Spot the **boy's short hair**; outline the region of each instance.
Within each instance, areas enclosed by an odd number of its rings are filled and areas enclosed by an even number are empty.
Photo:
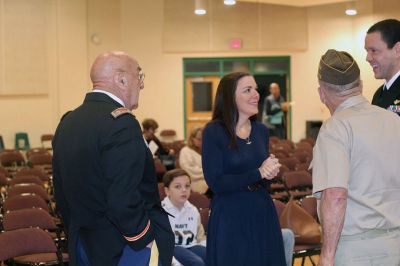
[[[174,169],[165,173],[163,177],[163,181],[164,187],[169,187],[172,181],[177,177],[182,176],[186,176],[188,177],[190,182],[191,182],[190,176],[188,174],[185,170],[181,169]]]

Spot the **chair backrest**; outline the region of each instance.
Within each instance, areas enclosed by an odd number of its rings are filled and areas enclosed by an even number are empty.
[[[283,174],[283,180],[287,188],[291,190],[293,189],[306,188],[311,188],[312,186],[312,178],[310,173],[306,171],[302,170],[303,171],[293,171],[287,172]]]
[[[280,217],[282,213],[285,208],[286,204],[281,201],[277,200],[274,199],[273,201],[274,203],[278,218],[279,220],[279,216]]]
[[[25,228],[11,231],[7,231],[0,234],[0,261],[8,260],[17,256],[21,256],[26,255],[40,253],[53,253],[57,252],[57,248],[55,244],[50,235],[41,229],[37,228]]]
[[[13,197],[9,198],[6,199],[3,204],[3,208],[5,212],[10,211],[33,208],[40,208],[48,212],[50,211],[50,209],[48,205],[40,196],[33,194],[21,194]]]
[[[288,157],[290,158],[285,158],[279,159],[279,163],[286,166],[291,170],[295,170],[296,165],[300,163],[300,162],[297,158],[293,157]]]
[[[54,136],[53,134],[45,134],[41,135],[41,142],[48,141],[52,141],[52,140]]]
[[[15,149],[29,150],[30,147],[28,135],[26,132],[17,132],[15,135]]]
[[[270,143],[275,144],[279,142],[280,140],[278,137],[274,136],[270,136],[269,138],[269,142],[272,142]]]
[[[0,134],[0,151],[4,150],[5,148],[3,138]]]
[[[301,163],[297,165],[296,164],[295,171],[299,171],[303,170],[311,172],[310,171],[309,169],[308,171],[310,164],[311,163]]]
[[[161,141],[169,142],[173,142],[175,140],[176,136],[176,131],[172,129],[165,129],[160,132],[160,137]]]
[[[39,177],[32,175],[21,175],[17,176],[12,179],[11,178],[10,185],[12,186],[17,184],[28,183],[34,183],[39,185],[43,187],[44,187],[44,183],[43,182]]]
[[[7,194],[9,198],[13,197],[17,195],[29,193],[38,195],[39,196],[46,201],[50,201],[50,197],[46,190],[41,186],[37,184],[33,183],[23,183],[19,184],[16,184],[12,186],[8,189]]]
[[[285,165],[281,165],[281,166],[278,173],[276,177],[277,180],[282,180],[282,177],[284,173],[290,171],[290,169]]]
[[[0,161],[1,165],[5,167],[16,166],[20,166],[25,165],[25,160],[23,156],[19,151],[15,150],[5,150],[1,152],[0,153]]]
[[[21,168],[15,175],[16,177],[23,176],[32,175],[38,177],[43,181],[49,181],[49,177],[47,173],[41,168],[35,168],[23,167],[25,168]]]
[[[301,207],[305,210],[317,221],[318,221],[317,204],[317,200],[316,198],[311,196],[307,196],[301,200]]]
[[[1,166],[0,167],[0,174],[4,174],[6,177],[9,176],[9,173],[7,169]]]
[[[207,232],[208,226],[208,222],[209,218],[210,210],[209,208],[206,208],[199,210],[200,214],[201,222],[204,228],[205,232]]]
[[[172,143],[171,147],[175,152],[176,155],[180,155],[179,154],[181,150],[185,145],[185,141],[183,140],[176,140]]]
[[[5,213],[3,223],[3,227],[5,231],[15,230],[17,229],[33,227],[38,227],[42,229],[49,230],[53,230],[58,229],[52,217],[49,213],[42,209],[38,208],[32,208],[30,209],[25,209],[17,210]]]
[[[166,196],[164,185],[163,183],[158,183],[158,189],[160,197],[161,202]]]
[[[200,210],[202,209],[209,208],[210,206],[210,199],[206,196],[197,192],[194,192],[192,191],[190,196],[188,200],[195,206]]]
[[[312,157],[312,153],[309,152],[305,150],[300,149],[302,150],[296,150],[293,154],[292,156],[297,159],[298,159],[300,163],[307,163],[311,162]]]
[[[40,165],[51,165],[52,163],[52,155],[48,153],[35,153],[37,154],[32,154],[29,159],[33,166]]]
[[[0,187],[3,187],[8,185],[9,183],[9,182],[6,176],[2,173],[0,173]]]
[[[280,159],[287,158],[290,156],[288,151],[284,150],[275,149],[271,149],[271,151],[270,152],[276,156],[276,158]]]
[[[312,145],[313,147],[315,144],[315,139],[311,138],[306,138],[299,141],[302,142],[306,142]]]
[[[313,146],[311,143],[304,141],[302,141],[296,144],[296,149],[301,148],[305,149],[313,151],[312,150]]]
[[[49,154],[49,151],[47,149],[43,148],[32,148],[27,151],[26,156],[28,159],[34,154],[47,154],[45,153]]]

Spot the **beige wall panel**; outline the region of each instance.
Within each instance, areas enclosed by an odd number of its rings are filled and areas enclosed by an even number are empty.
[[[53,103],[56,110],[54,117],[54,127],[58,124],[59,120],[64,113],[75,108],[82,103],[85,93],[90,89],[88,86],[88,78],[89,74],[87,58],[88,58],[87,48],[88,44],[87,35],[87,5],[85,0],[58,0],[58,32],[57,36],[58,40],[58,84],[56,92],[56,98]]]
[[[122,32],[121,30],[123,49],[136,58],[146,74],[145,82],[145,87],[140,93],[139,108],[133,111],[140,123],[144,118],[154,118],[159,124],[159,131],[166,128],[172,128],[176,130],[179,138],[183,138],[183,102],[182,55],[164,53],[162,40],[163,36],[164,10],[164,0],[143,1],[135,0],[121,0],[121,18]]]
[[[55,56],[50,53],[54,51],[55,32],[52,29],[51,25],[53,25],[52,16],[51,0],[38,0],[34,1],[28,0],[3,0],[3,14],[1,22],[3,26],[3,59],[4,83],[0,93],[4,95],[28,95],[47,94],[51,85],[50,82],[51,66]]]
[[[374,18],[374,22],[385,19],[394,18],[400,20],[400,1],[398,0],[387,0],[383,1],[379,0],[373,0],[373,10],[375,15]]]
[[[280,50],[284,49],[293,50],[306,50],[308,47],[308,30],[307,9],[305,8],[293,7],[277,5],[271,5],[264,4],[260,5],[261,11],[261,29],[260,33],[261,43],[261,48],[267,50]]]
[[[121,50],[120,17],[120,0],[87,0],[88,6],[87,18],[88,36],[88,61],[90,65],[98,55],[106,51],[115,50]],[[136,34],[140,32],[138,28]],[[132,24],[131,27],[136,28]]]
[[[46,25],[50,31],[56,32],[52,39],[53,45],[47,47],[46,50],[49,55],[48,57],[51,62],[49,69],[49,86],[47,95],[0,96],[0,124],[4,125],[1,129],[0,133],[3,137],[7,148],[13,148],[15,132],[24,131],[28,133],[32,147],[37,147],[41,145],[40,140],[40,136],[45,133],[52,133],[57,125],[61,116],[65,111],[73,109],[81,103],[87,88],[87,37],[86,24],[87,26],[86,4],[86,0],[59,0],[55,1],[51,0],[45,9],[51,10],[50,14],[51,22]],[[29,49],[29,52],[33,58],[35,56],[36,50]],[[13,11],[18,17],[19,11]],[[8,16],[13,16],[11,12]]]
[[[200,16],[194,14],[194,1],[182,0],[164,0],[164,19],[162,37],[163,35],[163,48],[165,52],[189,52],[187,51],[199,52],[208,51],[210,47],[210,9],[207,14]]]
[[[227,51],[231,50],[229,46],[229,41],[234,38],[242,39],[242,50],[258,50],[259,46],[259,4],[251,3],[243,3],[239,2],[234,6],[232,7],[224,5],[222,1],[216,0],[212,0],[212,6],[211,10],[212,14],[212,33],[211,37],[212,43],[211,51]]]

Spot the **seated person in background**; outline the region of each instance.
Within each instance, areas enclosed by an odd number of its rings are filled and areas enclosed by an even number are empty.
[[[175,153],[173,149],[169,149],[163,146],[163,145],[160,140],[156,137],[155,133],[158,128],[158,124],[155,120],[150,118],[151,119],[146,119],[142,121],[142,125],[143,135],[147,143],[150,147],[150,149],[155,157],[158,157],[163,163],[167,169],[173,169],[175,164],[175,158],[174,153]],[[152,144],[157,148],[155,151],[151,148]]]
[[[191,130],[188,140],[187,146],[183,147],[180,152],[179,159],[179,163],[180,167],[186,171],[189,175],[192,181],[191,187],[192,191],[197,192],[203,194],[208,190],[208,186],[205,181],[202,166],[201,150],[202,144],[202,127],[196,127]]]
[[[206,240],[203,227],[201,223],[201,219],[200,214],[196,207],[188,201],[191,189],[191,181],[189,176],[185,170],[181,169],[174,169],[166,173],[163,178],[166,195],[167,195],[162,202],[162,207],[173,216],[169,216],[169,220],[173,231],[175,235],[175,243],[174,256],[182,265],[189,266],[196,266],[205,265],[206,251]]]

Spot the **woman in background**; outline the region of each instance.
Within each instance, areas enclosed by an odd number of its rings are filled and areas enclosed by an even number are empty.
[[[179,166],[183,169],[188,173],[191,178],[191,187],[192,191],[197,192],[203,194],[209,189],[204,179],[202,164],[202,155],[201,157],[202,149],[202,127],[196,127],[191,130],[188,140],[187,146],[183,147],[180,152],[179,159]]]
[[[269,142],[268,129],[262,124],[255,121],[258,110],[259,95],[257,91],[257,85],[253,77],[247,73],[238,72],[224,76],[219,83],[216,96],[212,120],[205,128],[203,132],[203,169],[206,181],[215,196],[212,201],[207,240],[207,266],[217,265],[221,266],[228,265],[242,266],[246,265],[259,266],[286,266],[283,246],[281,230],[273,202],[267,191],[270,184],[269,180],[275,177],[279,170],[280,165],[275,157],[269,154]]]

